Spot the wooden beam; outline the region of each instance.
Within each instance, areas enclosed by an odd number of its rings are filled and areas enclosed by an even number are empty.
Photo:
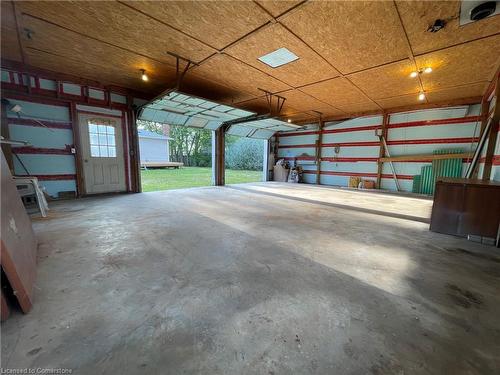
[[[76,180],[77,190],[77,196],[80,197],[85,194],[84,178],[83,173],[83,158],[81,146],[81,136],[79,124],[79,119],[76,107],[76,103],[72,102],[70,105],[70,113],[72,126],[73,140],[73,145],[77,154],[74,155],[75,159]]]
[[[215,131],[215,182],[215,186],[225,186],[225,134],[226,130],[225,126],[221,126],[220,128]]]
[[[323,140],[323,134],[324,122],[321,118],[319,121],[319,129],[318,138],[316,142],[316,164],[317,168],[316,173],[316,184],[320,185],[321,169],[322,148]]]
[[[135,109],[132,109],[132,97],[129,96],[128,99],[130,109],[127,111],[129,120],[130,134],[130,158],[131,168],[130,172],[132,177],[132,184],[131,188],[132,192],[138,193],[142,192],[142,188],[140,168],[140,156],[138,134],[138,130],[136,121],[137,119],[137,113]]]
[[[446,160],[444,159],[469,159],[473,157],[473,153],[457,153],[455,154],[425,154],[407,155],[401,156],[383,157],[379,158],[379,161],[384,162],[390,162],[388,161],[397,162],[420,161]]]
[[[496,99],[492,122],[489,134],[487,149],[485,159],[485,164],[483,169],[482,180],[489,180],[491,175],[492,164],[498,137],[500,117],[500,108],[499,104],[500,94],[500,79],[498,76],[495,91],[495,95]]]
[[[379,156],[377,164],[377,172],[376,189],[380,189],[383,167],[383,163],[382,159],[385,155],[385,148],[381,138],[386,139],[388,131],[388,127],[390,115],[386,112],[383,115],[382,128],[381,126],[382,136],[380,139],[379,152]]]

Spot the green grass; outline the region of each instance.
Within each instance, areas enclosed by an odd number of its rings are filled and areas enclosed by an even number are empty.
[[[184,167],[179,169],[157,169],[141,170],[142,191],[147,192],[164,190],[188,188],[192,187],[211,186],[211,168],[193,167]],[[240,170],[226,170],[226,184],[231,184],[262,181],[262,171]]]

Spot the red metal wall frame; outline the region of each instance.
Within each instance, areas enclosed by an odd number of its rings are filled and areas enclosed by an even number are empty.
[[[330,152],[328,156],[321,156],[320,175],[375,178],[379,176],[383,179],[392,180],[393,176],[384,169],[385,174],[373,173],[370,164],[361,164],[355,167],[353,163],[380,163],[379,157],[374,155],[370,148],[380,148],[380,142],[375,134],[376,130],[382,128],[380,117],[368,116],[363,120],[355,122],[357,126],[339,123],[330,124],[321,131],[317,129],[279,133],[279,138],[288,141],[279,143],[279,150],[291,149],[281,154],[278,159],[283,158],[290,161],[313,161],[317,160],[312,150],[317,147],[314,141],[321,134],[340,134],[336,136],[327,138],[320,144],[324,148],[346,147],[354,149],[343,156],[336,156]],[[478,142],[479,138],[475,132],[478,123],[482,121],[483,115],[472,115],[461,117],[456,117],[425,120],[402,121],[390,123],[388,118],[387,129],[452,126],[448,129],[437,132],[423,132],[411,131],[412,136],[407,136],[405,132],[394,132],[392,136],[398,139],[392,139],[390,130],[386,139],[387,146],[392,146],[445,145],[472,145]],[[414,169],[418,166],[403,169],[409,173],[397,174],[397,179],[413,181]],[[302,163],[305,175],[314,175],[318,173],[311,163]],[[398,163],[429,164],[429,159],[400,160]],[[340,133],[357,133],[356,139],[351,140]],[[409,156],[420,153],[418,147],[407,151]],[[345,166],[328,167],[329,163],[347,163]],[[455,125],[468,127],[463,131],[455,132]],[[500,164],[500,156],[494,156],[494,165]],[[461,162],[466,163],[471,161],[465,158]],[[421,151],[421,155],[430,151]],[[291,151],[294,149],[303,149],[305,150]],[[303,136],[300,140],[294,138]],[[367,151],[360,151],[365,147]],[[413,117],[409,113],[409,119]],[[412,118],[418,119],[417,115]]]
[[[124,88],[115,87],[111,89],[96,82],[88,84],[83,84],[79,81],[73,82],[67,76],[54,73],[37,72],[39,70],[24,69],[17,71],[10,66],[16,63],[8,63],[5,68],[4,60],[2,60],[2,69],[8,72],[10,82],[2,82],[2,97],[42,104],[61,106],[70,108],[71,122],[39,121],[28,119],[8,118],[9,123],[18,125],[40,127],[45,126],[49,128],[68,129],[73,130],[73,145],[68,145],[67,149],[33,148],[13,147],[13,152],[20,154],[45,154],[72,155],[70,148],[74,146],[77,150],[75,157],[76,175],[40,175],[42,179],[57,179],[56,177],[67,176],[59,179],[77,179],[77,194],[81,197],[83,186],[83,180],[82,167],[80,162],[78,149],[80,148],[78,113],[95,114],[119,118],[122,122],[123,147],[125,168],[126,188],[127,192],[131,192],[131,182],[138,181],[137,176],[130,176],[131,170],[131,158],[129,150],[131,129],[132,124],[125,113],[131,111],[132,96],[144,99],[151,99]],[[75,110],[77,104],[122,111],[120,116],[98,112],[80,111]],[[81,86],[79,95],[64,92],[63,83],[68,83]],[[41,88],[40,79],[55,81],[55,90]],[[112,102],[111,97],[112,92],[127,98],[127,104]],[[104,100],[90,97],[89,88],[104,92]],[[23,77],[28,80],[25,85]],[[138,189],[134,185],[134,191]]]

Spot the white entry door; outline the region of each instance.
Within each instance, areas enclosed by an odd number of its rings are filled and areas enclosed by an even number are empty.
[[[126,191],[125,174],[125,167],[123,147],[123,140],[121,119],[104,115],[96,115],[80,114],[79,118],[83,167],[84,182],[86,194],[92,194],[112,192]]]

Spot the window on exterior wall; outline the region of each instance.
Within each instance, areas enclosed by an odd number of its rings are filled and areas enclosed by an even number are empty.
[[[113,122],[108,120],[92,119],[88,121],[90,148],[91,157],[116,157],[115,127]]]

